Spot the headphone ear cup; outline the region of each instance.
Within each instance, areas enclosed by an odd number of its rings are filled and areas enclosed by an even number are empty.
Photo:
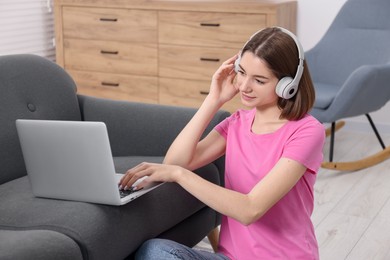
[[[287,99],[289,99],[294,96],[297,90],[297,87],[292,84],[293,80],[293,78],[289,77],[285,77],[281,79],[280,79],[277,85],[275,90],[277,95],[282,98]]]
[[[241,57],[240,56],[235,60],[234,65],[234,69],[237,74],[240,69],[239,65],[240,63]]]

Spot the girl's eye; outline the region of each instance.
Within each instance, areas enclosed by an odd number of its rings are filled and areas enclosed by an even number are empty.
[[[255,80],[256,82],[257,83],[261,85],[265,84],[265,82],[257,79]]]
[[[246,73],[242,70],[240,68],[237,72],[238,74],[243,75]]]

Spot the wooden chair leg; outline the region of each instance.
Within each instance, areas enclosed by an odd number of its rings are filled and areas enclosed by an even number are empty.
[[[334,170],[347,171],[355,171],[359,170],[373,166],[390,158],[390,146],[375,154],[359,160],[347,162],[323,162],[321,166],[323,168]]]
[[[219,227],[217,227],[212,230],[211,230],[207,236],[210,243],[214,251],[215,252],[219,251],[218,250],[219,232]]]

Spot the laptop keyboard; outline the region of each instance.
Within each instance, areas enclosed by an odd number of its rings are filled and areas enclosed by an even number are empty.
[[[130,194],[140,191],[141,189],[134,190],[134,187],[131,187],[131,189],[125,190],[121,189],[120,191],[119,189],[120,194],[120,198],[123,198],[130,195]]]

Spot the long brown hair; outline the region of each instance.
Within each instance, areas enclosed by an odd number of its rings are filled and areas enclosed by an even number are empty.
[[[294,78],[297,70],[299,60],[298,49],[293,38],[276,27],[264,29],[252,37],[245,46],[241,55],[246,51],[249,51],[253,53],[258,57],[266,62],[269,68],[279,80],[286,76]],[[315,99],[315,92],[313,84],[306,61],[304,61],[304,70],[298,86],[298,91],[292,98],[288,99],[279,98],[278,105],[282,112],[280,117],[284,119],[293,120],[298,120],[305,116],[313,106]]]

